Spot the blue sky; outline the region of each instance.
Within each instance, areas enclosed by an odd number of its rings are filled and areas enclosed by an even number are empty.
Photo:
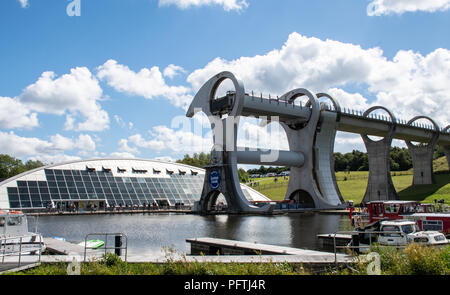
[[[65,10],[72,1],[60,0],[3,0],[0,4],[0,77],[0,135],[0,151],[24,159],[39,159],[48,163],[80,158],[104,157],[179,158],[184,154],[207,149],[207,130],[199,137],[171,126],[174,118],[185,114],[186,104],[201,84],[216,72],[227,69],[237,73],[252,90],[281,95],[291,87],[304,87],[332,93],[342,104],[363,110],[373,104],[387,105],[405,119],[421,114],[433,116],[443,128],[449,123],[446,116],[450,103],[447,94],[450,87],[450,20],[449,1],[413,0],[406,4],[405,0],[326,0],[310,1],[288,0],[202,0],[77,0],[81,5],[81,16],[69,16]],[[349,151],[356,146],[364,150],[360,137],[342,134],[336,143],[336,151]],[[200,147],[183,149],[189,140],[205,143]],[[257,132],[254,124],[249,123],[242,128],[247,132]],[[368,5],[377,5],[373,13],[368,13]],[[336,66],[334,60],[341,61],[342,67]]]

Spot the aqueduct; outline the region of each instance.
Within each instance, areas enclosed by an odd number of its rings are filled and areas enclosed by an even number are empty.
[[[342,109],[337,100],[325,93],[314,94],[303,88],[294,89],[275,99],[246,93],[243,82],[230,72],[221,72],[213,77],[203,85],[194,98],[187,112],[189,118],[201,111],[208,116],[212,128],[214,145],[211,152],[211,162],[206,171],[202,195],[197,207],[198,212],[207,213],[211,205],[221,192],[226,199],[229,213],[271,213],[275,205],[256,206],[248,202],[240,188],[237,163],[246,164],[285,166],[290,166],[290,177],[285,199],[303,203],[304,208],[331,209],[345,206],[335,179],[333,155],[336,131],[356,133],[361,135],[367,150],[369,163],[369,179],[363,203],[375,200],[393,200],[398,199],[390,174],[389,152],[393,138],[405,141],[412,156],[414,172],[413,184],[433,184],[433,167],[432,162],[434,149],[437,144],[443,146],[450,168],[450,126],[441,129],[432,118],[419,116],[408,121],[398,120],[391,111],[381,106],[372,107],[363,113],[349,109]],[[240,118],[249,116],[278,121],[286,133],[290,150],[250,150],[237,147],[237,137]],[[215,99],[219,85],[226,79],[232,80],[235,90]],[[307,98],[307,103],[303,105],[293,104],[298,97]],[[389,116],[372,115],[377,110],[384,110]],[[430,121],[432,125],[419,124],[415,122],[422,119]],[[319,98],[326,98],[331,101],[331,105],[319,102]],[[368,136],[376,136],[384,138],[376,142]],[[414,146],[413,142],[424,143]]]

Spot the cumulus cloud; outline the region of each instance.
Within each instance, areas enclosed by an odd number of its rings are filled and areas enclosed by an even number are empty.
[[[216,58],[204,67],[193,72],[187,78],[195,92],[211,77],[219,72],[226,70],[234,73],[242,79],[248,92],[254,90],[258,92],[271,93],[272,97],[283,94],[292,89],[300,87],[306,88],[313,92],[329,92],[339,101],[342,107],[360,108],[364,109],[372,105],[382,105],[388,107],[399,117],[406,119],[419,114],[431,116],[444,126],[448,119],[448,109],[450,109],[450,101],[447,95],[450,91],[450,50],[440,48],[424,56],[418,52],[399,50],[392,60],[387,59],[380,48],[363,49],[358,45],[331,40],[322,40],[317,38],[303,36],[297,33],[292,33],[284,45],[263,55],[244,57],[229,61],[221,58]],[[356,85],[371,96],[371,101],[359,93],[349,93],[342,89]]]
[[[131,153],[125,152],[114,152],[109,155],[113,158],[126,159],[133,159],[137,158]]]
[[[134,153],[138,152],[138,149],[146,149],[158,152],[169,152],[175,154],[201,152],[210,152],[212,145],[212,137],[210,133],[206,134],[207,135],[197,134],[192,131],[172,129],[166,126],[155,126],[149,133],[148,137],[141,134],[134,134],[126,139],[122,139],[119,143],[120,149],[121,151]]]
[[[35,159],[43,161],[45,163],[51,163],[74,160],[80,159],[80,157],[67,155],[66,153],[72,151],[78,151],[79,154],[87,156],[95,154],[96,144],[88,134],[81,134],[75,139],[70,138],[57,134],[50,137],[50,140],[44,140],[34,137],[23,137],[16,134],[12,131],[8,133],[0,131],[0,150],[9,155],[20,158]]]
[[[69,112],[65,126],[66,130],[89,131],[101,131],[109,128],[109,117],[106,111],[102,110],[99,102],[102,98],[102,90],[97,79],[91,73],[86,67],[78,67],[70,70],[70,74],[65,74],[58,78],[55,73],[50,71],[44,72],[36,82],[26,87],[18,99],[22,103],[32,110],[43,113],[62,115]],[[75,124],[76,118],[81,116],[86,121]]]
[[[19,128],[30,129],[39,125],[37,114],[36,112],[32,112],[27,106],[23,104],[18,100],[13,98],[5,97],[0,97],[0,128],[11,129],[15,128]]]
[[[171,64],[169,66],[164,69],[163,74],[166,77],[171,78],[171,79],[180,74],[187,72],[180,66],[178,66]]]
[[[109,60],[97,68],[98,72],[97,77],[102,80],[117,91],[132,95],[142,96],[148,99],[152,99],[156,97],[163,97],[169,100],[174,106],[186,108],[192,99],[191,91],[189,88],[182,86],[171,86],[167,85],[161,72],[158,67],[144,68],[137,72],[130,70],[127,66],[119,64],[114,60]]]
[[[374,0],[368,4],[367,9],[367,14],[370,16],[375,16],[395,14],[402,14],[406,12],[411,12],[422,11],[429,12],[444,11],[450,9],[450,0]]]
[[[229,11],[234,10],[239,11],[247,8],[249,4],[246,0],[159,0],[159,6],[165,6],[174,5],[181,9],[187,9],[193,7],[197,7],[209,5],[217,5],[222,6],[225,11]]]

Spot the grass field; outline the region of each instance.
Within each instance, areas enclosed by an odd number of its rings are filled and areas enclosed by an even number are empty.
[[[412,186],[413,176],[413,170],[409,171],[395,172],[391,173],[393,182],[397,192],[402,200],[414,200],[426,202],[434,202],[435,199],[444,199],[446,203],[450,203],[450,174],[435,174],[436,184],[428,185]],[[357,204],[361,202],[365,193],[367,185],[369,172],[365,171],[349,172],[351,173],[341,172],[336,173],[337,184],[345,201],[352,200]],[[273,200],[283,200],[287,189],[288,180],[278,176],[276,183],[273,178],[263,178],[254,180],[260,185],[252,187]],[[434,161],[434,172],[449,170],[445,156]]]

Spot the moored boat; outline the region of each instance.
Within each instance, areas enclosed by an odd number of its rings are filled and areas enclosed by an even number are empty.
[[[440,210],[438,211],[435,204],[424,204],[417,201],[373,201],[367,203],[367,209],[366,216],[368,219],[368,224],[371,224],[377,221],[390,220],[410,220],[416,222],[420,231],[437,231],[442,233],[446,236],[450,236],[450,212],[448,212],[448,207],[441,204],[439,204]],[[364,214],[360,215],[365,219],[364,218]]]
[[[38,233],[33,233],[28,231],[27,217],[23,212],[19,211],[0,210],[0,255],[18,254],[19,250],[23,254],[34,254],[40,251],[45,251],[45,246],[42,235]]]

